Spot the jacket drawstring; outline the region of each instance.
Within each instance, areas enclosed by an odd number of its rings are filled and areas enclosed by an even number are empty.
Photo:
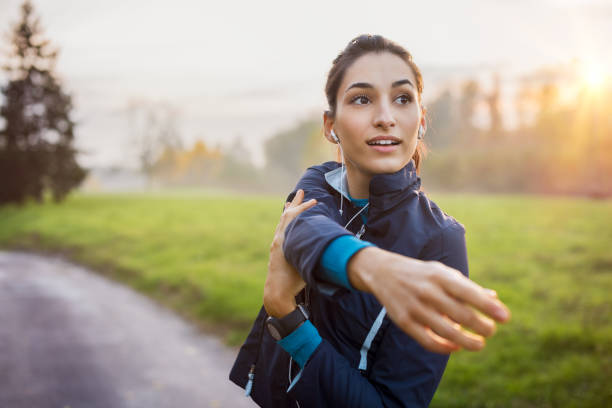
[[[257,364],[259,358],[260,350],[262,346],[263,333],[265,329],[265,325],[267,314],[266,312],[262,320],[262,324],[259,336],[258,345],[255,361],[251,366],[248,375],[248,381],[245,388],[245,397],[249,397],[251,393],[255,375],[256,364]]]
[[[256,365],[258,361],[261,347],[262,347],[263,334],[265,329],[265,325],[267,314],[266,312],[263,319],[261,329],[259,334],[258,345],[255,361],[251,366],[248,375],[248,379],[247,383],[245,387],[245,396],[249,397],[251,393],[255,376]],[[310,287],[306,285],[305,290],[305,304],[307,308],[310,301]]]
[[[255,375],[254,373],[256,364],[252,364],[248,375],[248,381],[245,388],[245,396],[249,398],[252,388],[253,380]]]

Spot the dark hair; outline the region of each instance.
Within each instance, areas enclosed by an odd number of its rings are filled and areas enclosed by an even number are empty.
[[[325,89],[329,110],[325,113],[331,118],[335,117],[337,102],[337,94],[345,73],[348,68],[360,57],[369,53],[376,53],[389,52],[403,59],[411,68],[415,77],[418,94],[418,102],[421,103],[421,95],[423,91],[423,80],[420,70],[414,62],[410,53],[401,46],[379,35],[363,34],[351,40],[345,48],[334,60],[331,68],[328,74]],[[425,156],[426,148],[422,141],[419,140],[414,154],[412,158],[415,162],[417,173],[420,169],[421,159]]]

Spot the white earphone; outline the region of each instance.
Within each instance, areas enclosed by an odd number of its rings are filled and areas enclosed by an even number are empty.
[[[343,213],[343,206],[344,176],[345,170],[344,155],[343,151],[342,146],[338,137],[335,133],[333,129],[332,129],[330,133],[332,138],[338,145],[340,149],[342,162],[341,171],[341,181],[340,179],[341,194],[340,207],[339,212],[341,216]]]
[[[418,135],[418,139],[423,139],[424,131],[424,129],[422,125],[420,125],[419,128]]]
[[[339,144],[340,144],[340,140],[339,139],[335,133],[333,129],[331,131],[331,136],[334,141]]]

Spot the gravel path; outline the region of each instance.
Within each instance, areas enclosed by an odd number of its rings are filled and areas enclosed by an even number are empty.
[[[41,407],[66,408],[181,407],[253,407],[254,403],[243,395],[244,391],[227,379],[236,352],[225,348],[218,339],[204,335],[172,313],[132,290],[58,258],[21,253],[0,251],[0,408]]]

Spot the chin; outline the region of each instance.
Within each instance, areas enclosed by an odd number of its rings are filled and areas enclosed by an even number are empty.
[[[369,172],[372,174],[384,174],[395,173],[403,168],[409,163],[410,159],[405,160],[401,160],[396,158],[387,158],[389,159],[374,160],[368,167]]]

